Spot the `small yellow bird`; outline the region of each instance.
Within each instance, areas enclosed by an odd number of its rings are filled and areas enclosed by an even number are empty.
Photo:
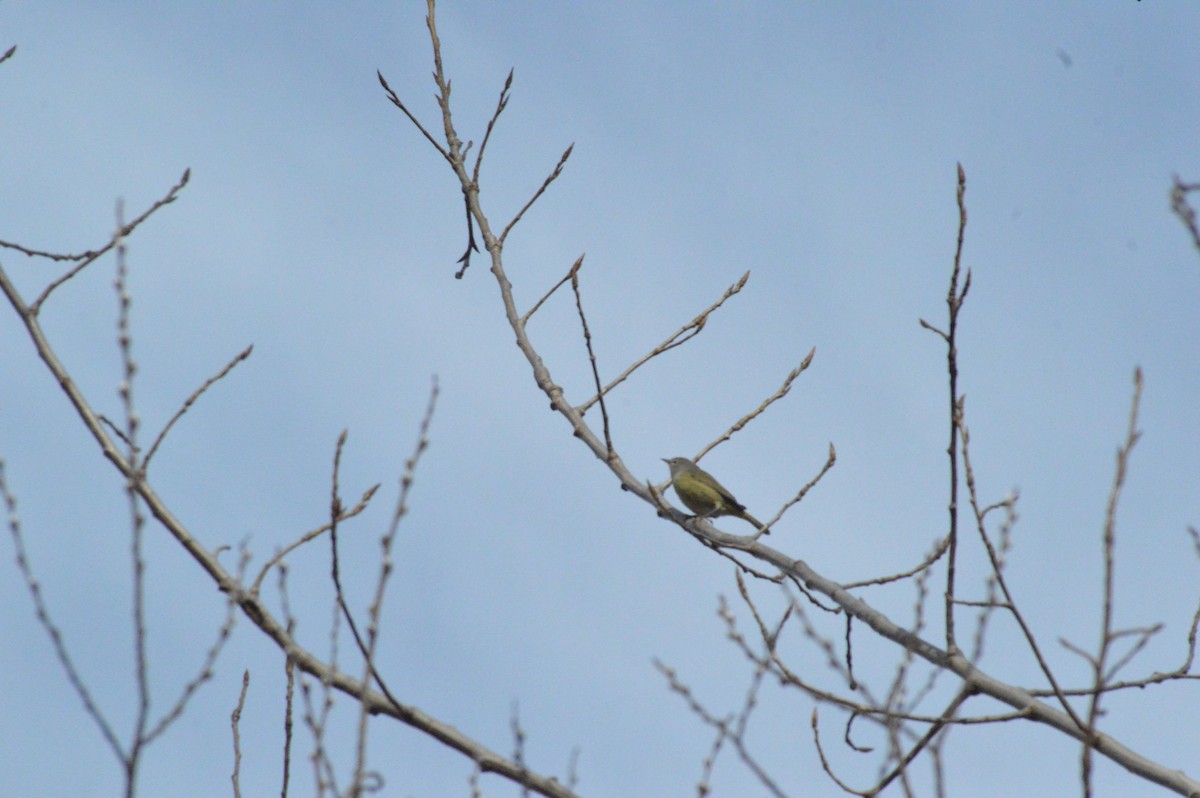
[[[769,534],[770,530],[747,512],[745,507],[724,487],[713,477],[690,460],[681,456],[663,460],[669,467],[675,491],[681,501],[699,517],[708,518],[723,516],[731,516],[740,518],[750,523],[765,534]]]

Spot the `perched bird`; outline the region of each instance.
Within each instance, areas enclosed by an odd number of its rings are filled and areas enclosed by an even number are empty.
[[[735,497],[713,477],[690,460],[682,457],[663,459],[669,467],[675,491],[682,502],[699,517],[710,518],[721,516],[732,516],[740,518],[750,523],[767,535],[770,530],[748,513],[743,505],[737,501]]]

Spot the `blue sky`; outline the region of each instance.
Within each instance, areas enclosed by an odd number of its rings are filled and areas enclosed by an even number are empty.
[[[970,218],[964,257],[974,276],[961,327],[961,381],[984,500],[1022,493],[1010,578],[1062,680],[1081,684],[1086,668],[1056,638],[1088,647],[1097,639],[1103,511],[1137,366],[1146,372],[1141,430],[1118,526],[1117,625],[1166,624],[1127,675],[1179,666],[1200,569],[1185,527],[1197,524],[1200,259],[1167,206],[1171,175],[1200,179],[1199,8],[1176,2],[944,4],[445,3],[438,22],[460,135],[478,141],[509,68],[516,70],[513,97],[489,146],[481,198],[495,225],[507,222],[573,141],[567,171],[510,237],[505,263],[519,303],[527,308],[586,251],[582,285],[602,375],[614,375],[692,318],[749,269],[750,281],[693,342],[639,372],[609,399],[616,447],[635,473],[664,480],[662,457],[693,454],[770,394],[813,346],[817,356],[789,397],[704,461],[760,518],[774,513],[837,447],[839,464],[769,541],[841,582],[897,571],[916,563],[946,527],[945,350],[916,320],[941,324],[956,229],[955,163],[965,166]],[[738,708],[750,674],[716,616],[717,595],[737,596],[730,566],[625,493],[547,408],[504,323],[497,290],[481,256],[463,281],[452,276],[465,241],[458,188],[438,156],[383,97],[375,69],[436,129],[424,4],[0,4],[0,49],[19,48],[0,69],[0,238],[44,250],[81,251],[107,240],[118,197],[136,215],[191,168],[191,185],[130,240],[138,409],[154,431],[202,380],[251,342],[255,354],[191,411],[156,458],[154,483],[193,532],[212,548],[248,539],[258,562],[326,517],[333,442],[349,428],[342,480],[347,496],[383,482],[373,509],[345,534],[355,607],[366,607],[375,578],[374,557],[436,373],[442,395],[400,538],[382,660],[403,698],[500,751],[510,751],[509,714],[517,703],[533,767],[560,774],[577,746],[581,793],[593,796],[692,793],[711,739],[651,664],[666,661],[719,713]],[[121,488],[8,312],[0,315],[0,444],[37,574],[87,680],[120,730],[131,728],[128,525]],[[6,780],[15,794],[114,794],[120,772],[65,682],[13,567],[0,580],[8,642],[0,656]],[[231,750],[227,721],[245,668],[253,675],[243,726],[245,793],[278,790],[281,657],[244,621],[190,713],[146,756],[142,795],[227,795]],[[178,548],[152,527],[148,544],[151,676],[160,710],[198,666],[223,616],[222,598]],[[950,795],[1060,794],[1076,789],[1078,749],[1045,729],[1014,725],[953,733]],[[118,415],[113,264],[106,259],[62,289],[42,315],[55,347],[100,411]],[[1104,728],[1138,751],[1195,776],[1197,691],[1168,685],[1112,699]],[[466,794],[467,763],[413,732],[377,720],[370,750],[393,795]],[[762,754],[791,794],[836,795],[811,750],[806,699],[770,691],[754,730]],[[554,377],[577,402],[589,397],[590,373],[569,294],[541,309],[529,329]],[[293,556],[291,591],[306,646],[328,650],[327,548],[318,545]],[[1038,685],[1033,663],[1004,618],[981,665],[999,677]],[[0,251],[0,261],[25,292],[39,291],[56,267]],[[727,751],[713,782],[719,796],[762,791]],[[1155,795],[1161,792],[1102,761],[1099,795]],[[885,685],[895,653],[859,634],[859,668]],[[912,618],[911,588],[864,594],[900,622]],[[838,752],[841,771],[868,786],[876,760]],[[797,638],[792,655],[816,681],[833,677]],[[978,546],[965,545],[964,585],[982,591]],[[294,795],[312,791],[308,770],[294,766]],[[835,714],[824,710],[826,740],[841,738]]]

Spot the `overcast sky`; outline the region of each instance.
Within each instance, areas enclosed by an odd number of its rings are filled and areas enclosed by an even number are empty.
[[[788,397],[703,461],[758,517],[768,517],[818,471],[832,442],[839,463],[775,529],[769,543],[843,583],[912,567],[946,531],[948,402],[944,345],[917,320],[942,325],[956,233],[955,164],[967,171],[969,296],[961,320],[961,381],[982,501],[1021,492],[1009,578],[1061,682],[1085,685],[1087,665],[1056,642],[1096,646],[1104,509],[1128,416],[1134,367],[1145,370],[1141,430],[1117,525],[1117,627],[1165,626],[1123,675],[1132,678],[1179,667],[1200,583],[1200,562],[1185,529],[1200,524],[1200,258],[1167,205],[1172,175],[1200,180],[1200,5],[1116,1],[1095,3],[445,3],[438,21],[459,135],[479,142],[509,68],[516,70],[511,101],[489,144],[480,190],[494,227],[502,227],[574,142],[567,170],[510,236],[505,262],[520,308],[528,308],[586,251],[582,285],[601,376],[612,377],[694,317],[748,270],[751,279],[692,342],[643,368],[608,400],[615,447],[643,479],[665,480],[664,456],[691,456],[774,391],[811,348],[817,355]],[[716,715],[740,708],[751,674],[716,613],[721,594],[737,605],[732,566],[624,492],[537,392],[481,255],[462,281],[452,278],[466,240],[460,191],[443,161],[382,94],[377,68],[431,129],[439,131],[423,3],[2,3],[0,49],[19,48],[0,69],[0,240],[73,253],[105,243],[120,199],[132,219],[191,169],[191,184],[129,240],[137,406],[152,436],[195,387],[251,342],[254,355],[192,408],[156,457],[150,478],[181,520],[211,549],[247,541],[257,563],[327,517],[333,444],[348,429],[341,484],[347,498],[382,482],[372,509],[343,531],[351,604],[361,612],[373,591],[378,546],[436,374],[441,395],[399,540],[380,663],[400,697],[503,753],[511,752],[510,716],[517,705],[532,768],[561,776],[578,748],[579,792],[589,796],[693,795],[712,737],[652,665],[667,662]],[[128,513],[118,478],[83,429],[11,312],[0,313],[0,444],[35,572],[86,682],[123,736],[133,725]],[[114,795],[123,783],[117,764],[64,678],[5,540],[0,705],[6,790],[15,795]],[[145,755],[141,795],[230,795],[229,719],[245,668],[252,680],[243,720],[243,795],[278,794],[284,674],[280,655],[244,619],[188,714]],[[147,528],[150,670],[156,716],[197,669],[224,615],[223,596],[158,526]],[[1060,735],[1029,724],[955,729],[948,744],[948,795],[1077,794],[1079,749]],[[112,258],[63,286],[41,316],[54,346],[98,411],[120,417]],[[1149,758],[1200,777],[1200,692],[1183,684],[1113,696],[1102,728]],[[809,736],[810,701],[773,687],[764,693],[750,739],[790,795],[841,795],[822,773]],[[469,762],[406,727],[376,719],[370,752],[392,796],[468,795]],[[576,403],[589,397],[591,375],[569,291],[542,308],[528,328],[552,375]],[[328,546],[323,542],[293,554],[289,591],[305,646],[329,651]],[[997,616],[981,667],[1003,680],[1045,686],[1010,619]],[[873,782],[879,758],[842,747],[842,715],[824,708],[821,730],[842,776],[861,789]],[[858,675],[884,695],[898,654],[855,629]],[[0,250],[0,264],[34,296],[62,267]],[[712,779],[717,796],[766,794],[728,750]],[[1162,791],[1099,759],[1097,795],[1144,796]],[[845,690],[795,629],[788,652],[806,678]],[[912,624],[913,587],[861,592],[899,623]],[[966,598],[983,597],[980,546],[965,542],[959,581]],[[307,732],[297,730],[292,795],[313,794]],[[330,744],[347,778],[350,725]],[[820,632],[842,645],[843,625],[819,613]],[[754,596],[778,614],[779,593],[761,584]],[[925,710],[936,713],[954,685],[946,678]],[[858,742],[882,749],[887,741],[863,724]],[[923,761],[915,776],[920,794],[931,794]],[[339,700],[340,724],[354,721],[352,704]],[[488,796],[516,792],[490,779]]]

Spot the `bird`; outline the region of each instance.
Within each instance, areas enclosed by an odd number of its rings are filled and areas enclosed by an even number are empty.
[[[680,500],[699,517],[710,518],[721,516],[731,516],[740,518],[750,523],[765,534],[769,534],[770,530],[746,511],[745,507],[723,486],[711,475],[686,457],[676,457],[663,460],[670,469],[672,483]]]

